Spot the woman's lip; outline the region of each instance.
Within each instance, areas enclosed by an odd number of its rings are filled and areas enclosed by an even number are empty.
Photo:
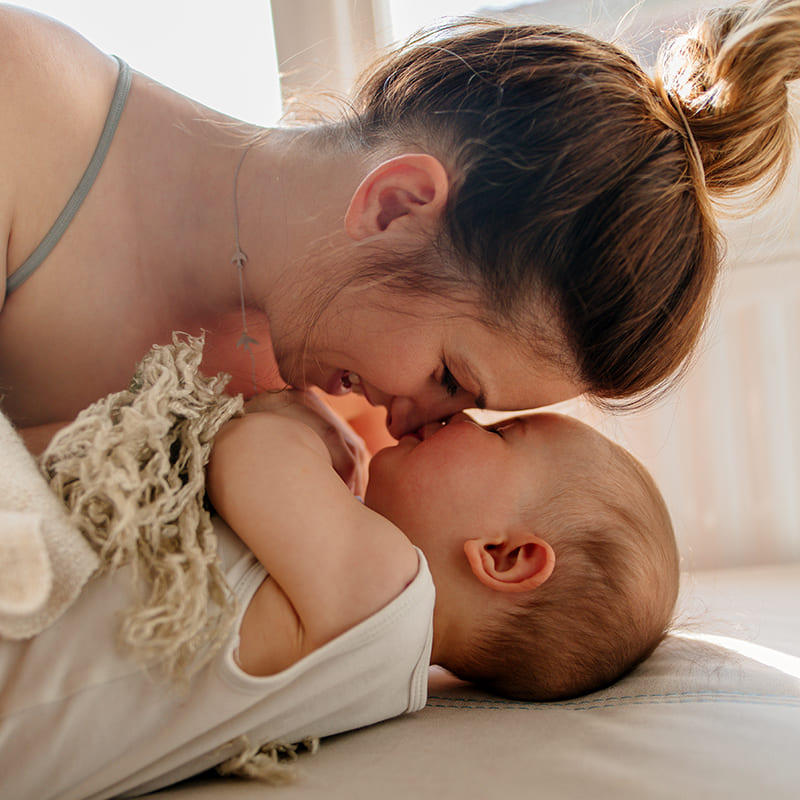
[[[324,390],[327,394],[335,396],[341,396],[349,393],[358,394],[364,396],[368,403],[372,406],[377,405],[370,397],[366,386],[363,381],[357,384],[345,385],[344,379],[350,372],[350,370],[337,370],[328,382]]]
[[[362,382],[356,384],[346,385],[344,379],[350,372],[350,370],[337,370],[324,387],[324,391],[328,394],[334,396],[342,396],[350,393],[362,395],[372,407],[376,405],[369,396],[366,385]]]
[[[418,441],[424,441],[432,436],[447,424],[446,420],[427,423],[414,429],[403,432],[395,437],[399,440],[406,438],[412,438]]]
[[[346,387],[343,382],[343,378],[347,374],[347,370],[337,370],[324,388],[327,394],[335,396],[341,396],[351,391],[351,389]]]

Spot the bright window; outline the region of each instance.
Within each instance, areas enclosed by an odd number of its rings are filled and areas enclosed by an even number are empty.
[[[392,39],[401,40],[420,28],[447,17],[472,15],[485,16],[514,22],[559,24],[587,31],[606,39],[618,40],[630,48],[646,62],[651,61],[664,32],[692,17],[704,5],[698,0],[601,0],[486,0],[388,0]],[[720,0],[722,5],[731,0]]]
[[[493,2],[462,0],[389,0],[389,6],[393,39],[404,39],[417,29],[443,17],[453,16],[474,15],[494,16],[498,10],[506,9],[516,4],[507,0]]]
[[[15,0],[16,4],[38,11],[68,24],[106,52],[117,54],[137,70],[206,105],[235,117],[257,124],[273,124],[280,114],[280,93],[269,0],[128,0]]]

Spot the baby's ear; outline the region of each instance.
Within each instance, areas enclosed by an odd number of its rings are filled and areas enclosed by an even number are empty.
[[[532,533],[510,533],[504,536],[476,538],[468,540],[464,543],[464,550],[472,571],[481,583],[496,591],[507,592],[524,592],[537,588],[549,578],[555,565],[555,552],[549,543]]]

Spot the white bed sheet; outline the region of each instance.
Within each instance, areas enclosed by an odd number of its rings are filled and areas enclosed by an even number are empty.
[[[152,796],[168,800],[256,800],[347,800],[429,798],[437,800],[480,800],[508,797],[675,800],[704,800],[764,797],[773,800],[796,800],[800,784],[800,563],[700,572],[683,578],[679,623],[687,635],[670,637],[639,670],[605,691],[565,703],[539,704],[499,701],[432,671],[429,704],[418,714],[325,740],[318,754],[300,757],[297,783],[281,788],[206,776]]]

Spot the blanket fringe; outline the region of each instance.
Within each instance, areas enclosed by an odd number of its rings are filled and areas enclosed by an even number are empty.
[[[308,737],[297,743],[291,744],[278,741],[270,742],[261,746],[252,746],[245,735],[235,740],[230,744],[243,748],[239,754],[226,760],[217,766],[216,771],[223,776],[235,776],[260,781],[274,785],[288,784],[296,780],[296,762],[301,748],[314,755],[319,750],[319,739],[315,737]]]
[[[112,394],[89,407],[55,436],[39,462],[51,486],[64,501],[71,519],[101,558],[101,571],[132,565],[135,600],[120,620],[120,642],[149,666],[156,664],[168,677],[187,679],[209,661],[223,641],[235,615],[235,601],[219,566],[210,514],[205,501],[205,469],[215,435],[226,421],[242,413],[243,399],[223,394],[229,376],[203,377],[199,372],[204,338],[174,334],[171,346],[157,346],[143,359],[128,390]]]

